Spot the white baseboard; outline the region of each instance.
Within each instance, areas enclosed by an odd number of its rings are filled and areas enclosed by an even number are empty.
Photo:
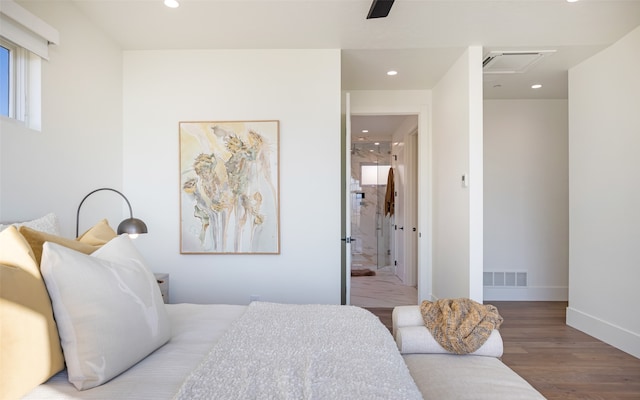
[[[570,307],[568,306],[566,316],[566,324],[598,339],[625,352],[630,354],[636,358],[640,358],[640,334],[628,330]]]
[[[484,301],[568,301],[568,287],[493,287],[485,286],[483,296]]]

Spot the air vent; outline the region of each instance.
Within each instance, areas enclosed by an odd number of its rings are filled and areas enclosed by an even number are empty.
[[[483,60],[483,72],[486,74],[501,74],[522,73],[528,70],[533,65],[545,57],[555,53],[555,50],[541,50],[539,51],[492,51],[487,54]]]
[[[527,272],[514,272],[511,271],[507,272],[483,272],[483,285],[491,287],[526,287],[528,283],[527,282]]]
[[[382,18],[387,17],[394,2],[394,0],[373,0],[371,7],[367,16],[367,19],[378,18]]]

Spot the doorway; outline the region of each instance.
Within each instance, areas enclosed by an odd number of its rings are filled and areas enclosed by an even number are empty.
[[[363,307],[393,307],[400,305],[417,303],[417,241],[411,237],[417,234],[417,202],[409,200],[417,197],[417,151],[417,132],[417,115],[352,115],[351,120],[351,170],[350,185],[351,207],[351,255],[350,304]]]
[[[393,185],[389,185],[389,178],[393,179],[391,164],[391,141],[361,142],[356,141],[352,143],[351,157],[352,161],[352,208],[351,221],[352,245],[352,261],[351,268],[353,272],[366,270],[375,271],[386,268],[395,270],[392,264],[392,240],[393,214],[389,209],[388,201]]]

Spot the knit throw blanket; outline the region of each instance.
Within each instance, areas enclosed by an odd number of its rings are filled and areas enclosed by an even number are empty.
[[[503,319],[499,314],[497,308],[492,305],[484,305],[469,299],[462,298],[458,299],[441,299],[434,302],[423,301],[420,307],[424,322],[434,338],[445,350],[457,354],[467,354],[478,350],[490,336],[493,329],[499,329]]]

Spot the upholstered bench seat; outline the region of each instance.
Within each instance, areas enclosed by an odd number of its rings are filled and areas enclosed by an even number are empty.
[[[403,357],[413,377],[425,400],[432,399],[444,400],[448,399],[465,400],[494,400],[498,399],[521,400],[539,400],[545,398],[526,381],[497,358],[493,357],[466,355],[436,354],[405,354]]]

